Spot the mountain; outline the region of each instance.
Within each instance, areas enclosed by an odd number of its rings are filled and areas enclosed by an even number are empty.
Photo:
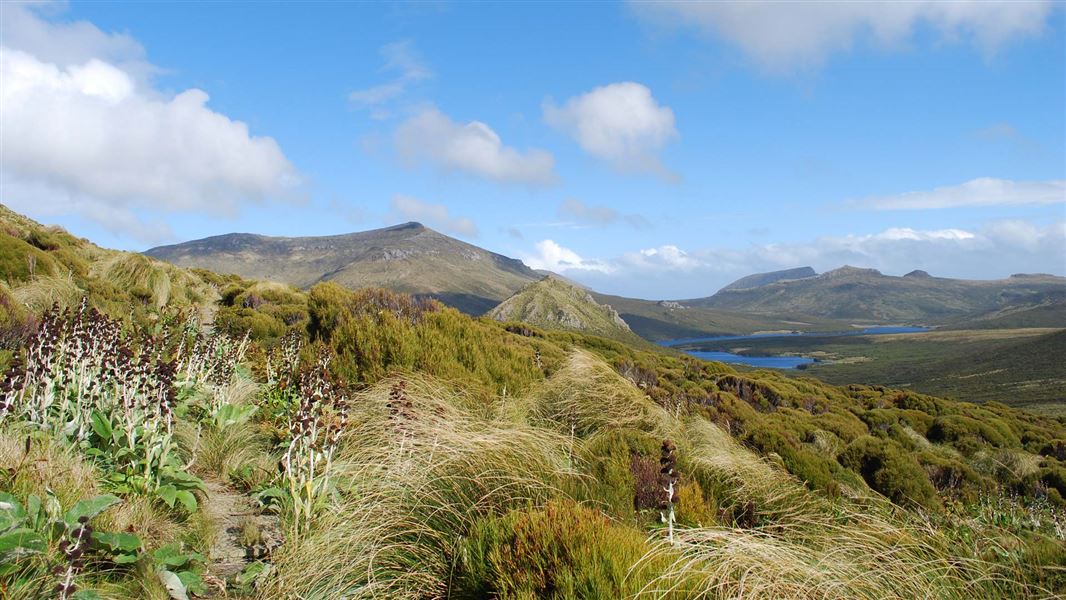
[[[232,273],[248,278],[278,281],[305,288],[319,282],[332,281],[349,288],[379,286],[410,294],[434,297],[469,314],[481,314],[540,276],[521,262],[455,239],[413,222],[377,230],[321,237],[275,237],[235,233],[150,249],[145,254],[180,266],[199,267],[222,273]]]
[[[491,310],[487,316],[502,322],[517,321],[548,329],[561,329],[579,331],[603,337],[633,342],[640,340],[615,310],[608,305],[597,303],[587,290],[572,284],[558,277],[549,275],[538,281],[530,284]]]
[[[795,280],[782,280],[746,289],[726,288],[707,298],[683,301],[683,305],[740,312],[752,315],[774,315],[800,314],[823,318],[882,323],[913,323],[936,324],[984,314],[1002,314],[1039,306],[1055,306],[1066,299],[1066,278],[1043,274],[1022,274],[999,280],[963,280],[935,277],[919,270],[902,277],[888,276],[876,270],[846,266],[814,277]]]
[[[722,288],[722,290],[734,290],[755,288],[781,281],[788,280],[804,279],[817,276],[817,272],[812,268],[808,266],[796,268],[750,275],[737,280],[730,284]]]

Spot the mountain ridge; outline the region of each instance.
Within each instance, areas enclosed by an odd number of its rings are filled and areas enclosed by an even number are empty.
[[[306,288],[319,282],[334,281],[346,287],[380,286],[415,295],[434,297],[471,314],[481,314],[540,276],[522,262],[442,234],[415,221],[383,228],[325,236],[285,237],[243,233],[224,234],[150,249],[145,254],[180,266],[199,267],[249,278],[273,280]]]

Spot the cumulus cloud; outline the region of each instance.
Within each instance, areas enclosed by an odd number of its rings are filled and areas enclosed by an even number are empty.
[[[979,0],[948,2],[933,0],[919,0],[908,2],[786,2],[764,1],[736,2],[675,2],[631,3],[638,15],[659,24],[691,27],[735,45],[765,68],[776,71],[815,67],[825,62],[832,53],[848,51],[860,41],[868,41],[877,46],[888,48],[899,46],[913,38],[919,29],[929,28],[945,41],[965,41],[976,45],[986,56],[1012,40],[1040,34],[1055,6],[1052,1],[989,1]]]
[[[607,206],[590,205],[575,198],[568,198],[559,205],[558,214],[560,218],[567,219],[581,226],[607,226],[623,222],[636,229],[649,229],[651,225],[647,218],[637,214],[623,214],[611,207]]]
[[[87,22],[58,26],[45,22],[27,8],[5,6],[4,16],[15,15],[18,22],[34,24],[34,34],[5,37],[0,52],[0,124],[3,161],[0,168],[7,203],[42,215],[73,209],[83,216],[148,242],[164,232],[141,217],[141,213],[202,212],[218,215],[235,215],[245,202],[289,196],[298,182],[298,174],[272,138],[250,135],[247,125],[207,108],[208,94],[192,88],[170,97],[147,87],[136,73],[125,70],[130,60],[112,63],[109,58],[128,56],[138,65],[139,47],[125,36],[108,36]],[[49,60],[8,44],[22,41]],[[33,198],[11,196],[16,191],[24,191]]]
[[[418,221],[446,233],[475,237],[479,234],[476,225],[470,218],[452,216],[449,210],[445,205],[425,202],[413,197],[404,195],[395,195],[391,202],[392,212],[390,216],[398,220],[405,220]]]
[[[549,100],[543,104],[544,119],[552,127],[571,137],[589,154],[606,161],[620,170],[650,171],[669,177],[674,177],[660,162],[658,154],[663,147],[678,136],[673,112],[669,107],[660,105],[646,86],[632,82],[622,82],[598,87],[584,94],[571,98],[559,107]]]
[[[978,206],[1003,206],[1066,203],[1066,180],[1024,182],[990,178],[985,177],[971,180],[958,185],[941,187],[928,191],[917,191],[891,196],[867,198],[853,203],[861,206],[882,210],[910,210],[933,209]]]
[[[413,163],[426,162],[446,171],[456,171],[499,182],[530,184],[547,184],[555,181],[554,158],[549,152],[537,149],[523,151],[504,145],[498,134],[485,123],[474,120],[465,124],[457,123],[435,108],[424,110],[400,125],[395,134],[396,148],[402,158]]]
[[[536,252],[531,254],[525,254],[521,256],[524,262],[533,269],[543,269],[558,273],[567,272],[591,272],[610,273],[614,269],[609,265],[601,261],[584,259],[574,251],[562,246],[550,239],[545,239],[535,244]]]
[[[363,89],[350,92],[348,100],[358,107],[378,107],[403,95],[411,85],[432,77],[434,73],[422,62],[410,39],[384,45],[379,51],[385,60],[383,70],[396,75],[387,82]],[[384,118],[390,115],[386,109],[375,108],[375,118]]]
[[[638,250],[607,259],[581,258],[575,254],[555,262],[553,270],[571,276],[598,291],[657,299],[707,296],[733,280],[749,274],[808,265],[822,272],[847,264],[878,269],[888,274],[900,275],[915,269],[923,269],[937,276],[979,279],[1003,277],[1015,272],[1046,272],[1062,274],[1066,271],[1066,221],[1043,225],[1021,220],[992,221],[975,230],[951,228],[929,230],[899,227],[862,235],[827,236],[805,242],[757,245],[746,248],[711,248],[687,251],[672,245]],[[552,247],[543,249],[538,246],[538,257],[562,256]]]

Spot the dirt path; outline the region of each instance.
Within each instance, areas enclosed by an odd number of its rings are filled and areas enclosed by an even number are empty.
[[[218,481],[206,480],[207,496],[202,508],[218,532],[208,556],[207,573],[209,581],[226,582],[242,571],[249,564],[255,560],[264,558],[281,542],[277,518],[260,512],[249,497],[238,492]],[[255,540],[249,545],[244,545],[250,540]]]

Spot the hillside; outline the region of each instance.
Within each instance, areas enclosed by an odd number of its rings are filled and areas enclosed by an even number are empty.
[[[607,305],[597,303],[587,291],[559,278],[549,275],[538,281],[530,284],[488,312],[487,316],[501,322],[521,322],[548,329],[572,330],[608,338],[637,343],[641,341],[613,308]]]
[[[812,267],[809,266],[771,272],[754,274],[741,278],[722,288],[722,290],[737,290],[755,288],[781,281],[803,279],[818,276]]]
[[[71,308],[87,295],[94,308],[114,317],[127,318],[144,327],[157,320],[164,311],[177,309],[201,311],[218,299],[217,275],[184,269],[140,255],[101,248],[84,239],[76,238],[60,228],[44,226],[0,204],[0,325],[4,330],[0,334],[9,349],[18,337],[12,330],[18,330],[20,320],[32,314],[40,314],[54,305]]]
[[[379,286],[406,293],[433,297],[470,314],[481,314],[529,283],[539,279],[539,275],[519,261],[470,245],[413,222],[377,230],[322,237],[272,237],[249,234],[230,234],[150,249],[145,254],[180,266],[205,268],[220,273],[231,273],[247,278],[277,281],[305,288],[319,282],[332,281],[349,288]]]
[[[303,289],[174,267],[138,255],[106,250],[7,212],[3,212],[5,305],[26,311],[8,347],[16,356],[0,390],[0,536],[0,590],[16,599],[61,587],[70,598],[228,597],[242,600],[314,598],[630,598],[652,589],[656,598],[1046,598],[1066,591],[1061,510],[1066,487],[1063,421],[992,403],[982,406],[877,386],[837,386],[767,371],[751,372],[572,331],[511,329],[490,319],[472,318],[437,302],[379,289],[348,290],[330,281]],[[73,281],[67,304],[113,307],[112,321],[87,309],[48,314],[24,289],[56,290]],[[169,320],[173,310],[193,308],[215,315],[213,328]],[[151,286],[131,293],[130,263]],[[65,264],[82,271],[57,274]]]
[[[657,341],[719,335],[744,335],[756,332],[777,331],[840,331],[849,329],[849,322],[798,314],[755,314],[693,306],[684,301],[656,301],[628,298],[591,292],[595,301],[613,306],[636,334],[648,340]]]
[[[904,323],[937,324],[963,317],[1004,310],[1016,310],[1066,299],[1066,278],[1044,275],[1014,275],[1007,279],[982,281],[933,277],[923,272],[914,272],[902,277],[886,276],[875,270],[846,266],[811,278],[776,282],[749,289],[725,289],[707,298],[682,301],[685,305],[753,314],[777,316],[788,314],[804,314],[818,317],[872,323]]]

